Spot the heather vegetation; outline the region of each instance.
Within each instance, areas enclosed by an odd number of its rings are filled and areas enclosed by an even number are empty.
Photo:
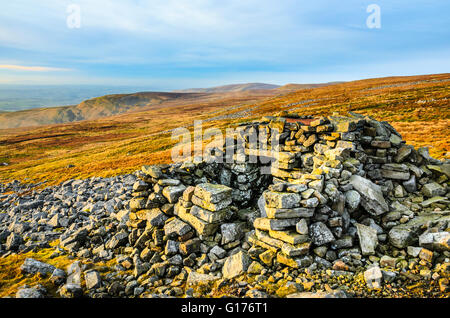
[[[171,140],[171,130],[180,127],[192,127],[194,120],[203,120],[204,129],[212,126],[220,128],[284,111],[301,115],[329,115],[335,112],[343,114],[352,111],[371,116],[375,119],[389,121],[402,135],[407,142],[417,147],[428,146],[432,156],[441,159],[450,157],[450,144],[448,138],[450,131],[450,109],[448,101],[450,97],[449,74],[371,79],[345,83],[338,83],[328,86],[285,92],[275,89],[276,93],[260,90],[258,94],[246,92],[222,94],[213,94],[207,97],[168,101],[146,109],[139,109],[119,115],[94,120],[30,128],[7,129],[0,131],[0,161],[9,165],[0,167],[0,180],[4,182],[17,179],[29,182],[41,182],[45,180],[51,183],[59,182],[72,178],[84,178],[94,176],[110,176],[133,171],[148,163],[170,163],[170,150],[177,140]],[[110,96],[100,99],[111,100]]]

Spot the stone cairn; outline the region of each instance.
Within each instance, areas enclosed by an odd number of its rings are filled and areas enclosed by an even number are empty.
[[[330,269],[342,272],[366,269],[365,280],[375,285],[382,279],[390,279],[379,267],[408,267],[408,259],[416,259],[423,264],[450,263],[450,232],[449,191],[450,163],[431,158],[426,148],[415,149],[403,141],[399,133],[388,122],[380,122],[366,116],[351,113],[348,117],[335,115],[317,118],[264,117],[261,121],[241,124],[234,137],[227,140],[223,148],[215,151],[215,160],[145,166],[134,174],[138,178],[132,184],[131,199],[95,217],[95,204],[90,208],[90,215],[79,212],[80,221],[69,226],[60,237],[60,247],[76,256],[93,255],[98,260],[115,258],[120,269],[131,269],[140,286],[160,286],[169,278],[168,284],[187,280],[186,287],[195,282],[234,278],[243,274],[257,274],[266,269],[278,271],[282,266],[297,269]],[[21,242],[18,234],[12,232],[6,239],[5,249],[19,248]],[[267,140],[266,148],[255,149],[252,140]],[[61,225],[65,219],[51,221]],[[235,150],[230,158],[229,149]]]
[[[342,268],[354,268],[364,265],[370,256],[389,254],[392,248],[400,249],[407,248],[407,254],[417,256],[422,250],[447,251],[440,257],[448,256],[448,223],[450,217],[446,210],[449,204],[448,195],[449,165],[430,157],[426,148],[415,149],[405,144],[398,132],[390,124],[352,113],[350,117],[332,116],[306,120],[294,120],[281,117],[265,117],[262,122],[244,124],[231,144],[238,153],[238,142],[244,143],[244,152],[232,155],[235,162],[226,164],[225,149],[221,149],[224,163],[203,163],[204,170],[215,171],[207,176],[196,174],[197,164],[187,163],[164,166],[145,166],[141,172],[142,192],[136,192],[130,206],[135,208],[130,215],[129,226],[139,228],[139,222],[145,220],[150,223],[155,241],[149,244],[159,245],[166,240],[166,253],[173,246],[173,255],[179,251],[194,264],[194,253],[204,253],[215,265],[207,269],[212,272],[223,266],[224,277],[233,277],[243,273],[253,258],[270,267],[280,264],[294,268],[318,267],[331,268],[338,260],[343,262]],[[274,128],[279,132],[278,143],[264,150],[255,151],[249,143],[253,135],[265,134],[269,141]],[[237,267],[225,269],[223,257],[235,255],[243,243],[252,246],[244,256],[240,255]],[[260,162],[250,163],[249,157],[256,154]],[[148,195],[149,183],[154,185],[147,200],[141,194]],[[269,167],[270,175],[261,174],[261,169]],[[430,227],[421,236],[425,224]],[[255,212],[251,205],[259,207]],[[390,261],[387,255],[382,261]],[[197,176],[196,184],[190,185]]]

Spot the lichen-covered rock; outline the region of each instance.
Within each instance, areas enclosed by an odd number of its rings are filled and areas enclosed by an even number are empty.
[[[74,284],[69,283],[62,286],[59,291],[60,296],[64,298],[78,298],[82,297],[83,293],[83,291],[80,285]]]
[[[423,185],[422,190],[421,190],[424,195],[430,198],[433,197],[437,196],[441,196],[445,195],[446,191],[444,187],[443,187],[439,184],[435,182],[434,182]]]
[[[23,242],[23,240],[22,236],[13,232],[7,238],[5,246],[7,250],[16,251]]]
[[[243,237],[244,233],[242,229],[243,229],[243,224],[241,223],[225,223],[220,226],[220,230],[222,235],[221,244],[224,245],[239,240]]]
[[[227,258],[223,266],[222,273],[224,278],[229,279],[233,278],[246,273],[247,269],[251,262],[251,260],[246,251],[240,251],[232,255]]]
[[[361,224],[357,223],[356,226],[360,245],[361,251],[363,255],[371,255],[375,254],[375,248],[377,247],[378,243],[377,231],[371,227]]]
[[[164,197],[170,202],[168,203],[176,203],[180,196],[181,197],[186,188],[186,186],[182,185],[174,185],[172,186],[168,186],[164,188],[162,194],[163,192]]]
[[[316,223],[311,224],[309,230],[312,241],[315,245],[320,246],[329,243],[334,242],[335,238],[333,234],[330,230],[324,223],[320,222],[316,222]]]
[[[208,202],[215,203],[228,199],[231,197],[232,188],[224,185],[207,183],[203,183],[196,186],[194,193],[197,197]]]
[[[44,292],[42,288],[22,286],[17,292],[16,294],[16,298],[44,298]]]
[[[186,283],[187,287],[202,285],[207,285],[212,283],[217,280],[218,280],[218,278],[210,274],[204,274],[193,271],[191,271],[188,276]]]
[[[277,192],[268,191],[264,192],[264,197],[266,204],[267,207],[275,208],[288,209],[299,207],[300,207],[301,196],[299,194],[295,193],[285,193]]]
[[[356,191],[358,191],[361,196],[361,203],[368,213],[377,216],[385,213],[389,211],[389,208],[385,200],[382,192],[380,187],[369,180],[360,176],[356,175],[351,175],[350,182]]]
[[[351,212],[355,211],[358,207],[360,203],[361,199],[361,195],[356,191],[354,190],[350,190],[346,192],[345,193],[345,197],[347,206],[350,212]]]
[[[26,258],[24,262],[20,268],[23,273],[28,274],[34,274],[38,273],[42,275],[48,275],[52,274],[55,269],[56,268],[52,265],[38,261],[32,258]]]
[[[427,232],[419,236],[419,245],[426,248],[437,251],[450,251],[450,233],[448,232]]]
[[[166,222],[164,226],[164,231],[166,236],[168,237],[179,236],[183,236],[192,230],[191,226],[176,217],[171,220]]]

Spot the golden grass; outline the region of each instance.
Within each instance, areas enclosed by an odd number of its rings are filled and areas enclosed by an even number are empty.
[[[50,248],[41,249],[37,252],[29,252],[21,254],[15,254],[0,258],[0,298],[9,296],[14,297],[18,289],[25,284],[31,286],[35,286],[39,284],[43,285],[46,289],[49,296],[57,296],[56,292],[58,287],[53,284],[49,279],[50,276],[46,277],[42,277],[38,274],[34,275],[23,274],[20,269],[26,258],[32,258],[52,265],[60,269],[66,270],[68,266],[77,260],[84,264],[87,264],[90,268],[98,270],[100,273],[109,272],[111,267],[115,264],[115,259],[107,262],[91,263],[90,261],[70,258],[66,255],[62,255],[52,258],[50,257],[55,251],[54,247],[58,245],[58,241],[56,240],[50,244]]]
[[[205,119],[250,110],[250,117],[234,119],[220,119],[203,123],[204,129],[212,126],[222,129],[235,123],[258,118],[264,115],[272,115],[282,110],[303,115],[329,115],[335,112],[346,114],[349,110],[391,122],[403,136],[406,142],[415,146],[430,146],[430,153],[437,158],[450,158],[449,149],[450,103],[450,74],[373,79],[337,84],[329,86],[283,92],[278,91],[276,96],[267,93],[259,95],[222,95],[218,94],[212,97],[179,102],[173,101],[148,109],[96,120],[31,128],[12,129],[0,131],[0,162],[6,162],[10,165],[0,167],[0,183],[17,179],[27,182],[35,182],[47,180],[49,185],[73,178],[104,177],[133,172],[144,164],[163,163],[171,163],[170,150],[177,141],[172,141],[170,133],[159,134],[159,132],[174,128],[193,125],[194,120]],[[286,108],[289,103],[303,103]],[[66,167],[73,164],[73,168]]]

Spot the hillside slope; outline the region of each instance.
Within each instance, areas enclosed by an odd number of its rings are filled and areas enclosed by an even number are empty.
[[[110,176],[134,171],[145,164],[171,162],[171,148],[180,140],[171,138],[171,130],[180,127],[192,128],[194,120],[203,120],[203,129],[213,127],[221,129],[283,111],[305,115],[329,115],[335,112],[345,114],[349,111],[369,115],[378,120],[389,121],[402,135],[405,140],[416,147],[428,146],[434,158],[450,158],[450,73],[432,75],[370,79],[284,93],[278,91],[276,95],[245,96],[239,95],[217,95],[213,97],[180,101],[176,99],[148,109],[95,120],[31,128],[11,129],[0,131],[0,164],[5,161],[9,166],[0,166],[0,182],[15,179],[37,181],[47,180],[52,183],[73,178],[84,178],[94,176]]]
[[[157,105],[169,100],[189,98],[193,98],[193,94],[168,93],[156,92],[141,92],[130,94],[117,94],[101,96],[84,101],[77,105],[56,107],[38,108],[20,111],[0,113],[0,129],[54,124],[78,121],[103,117],[124,113],[133,109],[148,106],[152,106]]]
[[[84,101],[77,105],[55,107],[37,108],[13,112],[8,112],[0,113],[0,129],[28,127],[75,122],[86,120],[92,120],[124,113],[130,112],[147,110],[159,107],[169,107],[174,104],[180,105],[188,103],[201,103],[206,101],[223,100],[238,98],[239,100],[257,98],[270,96],[278,94],[272,90],[249,90],[235,91],[231,90],[230,92],[210,92],[206,93],[172,92],[141,92],[129,94],[112,94],[94,98]]]
[[[304,89],[308,89],[322,87],[332,85],[344,83],[345,82],[330,82],[326,83],[308,84],[300,84],[290,83],[276,88],[277,90],[288,91],[299,90]]]
[[[179,90],[175,90],[174,92],[193,93],[208,93],[229,92],[238,92],[254,90],[266,90],[275,89],[281,87],[278,85],[269,84],[263,83],[246,83],[244,84],[233,84],[221,86],[206,88],[195,88]]]

